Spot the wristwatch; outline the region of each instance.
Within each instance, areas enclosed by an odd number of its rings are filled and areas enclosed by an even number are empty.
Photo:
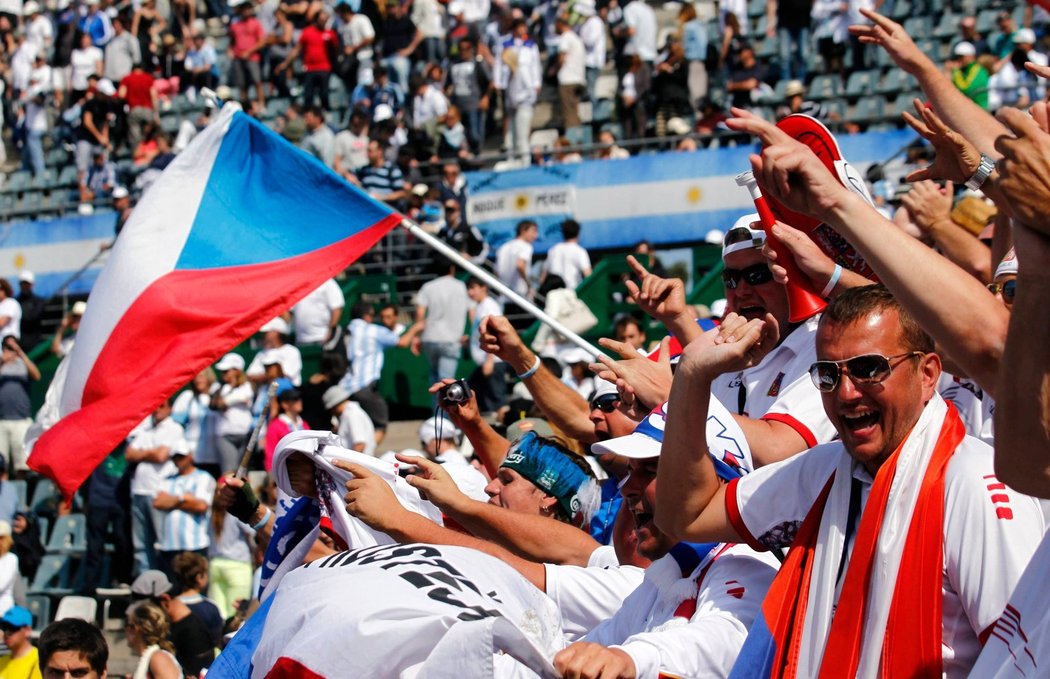
[[[977,192],[982,186],[995,168],[995,162],[987,155],[981,154],[980,162],[978,167],[974,173],[965,183],[966,188]]]

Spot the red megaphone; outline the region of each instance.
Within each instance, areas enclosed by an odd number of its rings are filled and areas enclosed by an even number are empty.
[[[752,171],[747,171],[736,176],[736,184],[747,188],[756,207],[762,227],[766,234],[767,241],[777,256],[776,262],[786,270],[788,278],[786,289],[788,300],[790,323],[799,323],[823,311],[827,304],[812,286],[807,278],[802,275],[791,254],[773,234],[772,229],[776,219],[760,189]]]

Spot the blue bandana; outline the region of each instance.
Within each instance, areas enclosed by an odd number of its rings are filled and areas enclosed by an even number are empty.
[[[534,432],[528,432],[514,443],[509,450],[501,466],[515,471],[546,493],[556,498],[559,505],[570,520],[574,520],[581,507],[579,491],[590,478],[587,474],[564,453],[552,445],[543,443]]]

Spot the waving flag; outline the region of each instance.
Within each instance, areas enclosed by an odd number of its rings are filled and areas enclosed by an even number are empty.
[[[96,283],[63,379],[51,384],[59,421],[34,441],[28,466],[54,479],[67,498],[129,431],[202,369],[362,255],[402,218],[355,188],[322,165],[234,107],[225,106],[214,121],[172,163],[137,206]]]

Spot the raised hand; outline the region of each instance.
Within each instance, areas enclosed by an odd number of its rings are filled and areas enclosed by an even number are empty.
[[[406,482],[420,491],[421,495],[445,512],[449,512],[461,504],[470,500],[458,487],[443,466],[426,458],[401,454],[394,456],[402,462],[416,466],[419,471],[406,477]]]
[[[829,282],[835,267],[835,262],[806,234],[782,222],[777,221],[772,230],[773,234],[790,253],[800,273],[805,276],[814,289],[820,290]],[[785,268],[776,263],[777,254],[768,242],[762,247],[762,254],[767,260],[777,283],[785,285],[788,281],[788,276]]]
[[[944,189],[931,181],[921,181],[914,184],[912,188],[902,199],[902,204],[907,210],[913,222],[925,233],[931,233],[943,220],[949,220],[953,201],[953,186],[950,180]]]
[[[624,413],[636,420],[635,414],[646,415],[654,408],[667,400],[672,380],[669,352],[669,338],[664,338],[660,346],[660,357],[658,361],[651,360],[630,345],[607,338],[601,338],[598,343],[603,347],[613,350],[620,356],[622,360],[615,360],[600,354],[597,362],[591,364],[590,368],[603,379],[617,384],[619,390],[620,383],[630,388],[630,394],[624,394],[621,388],[621,406],[628,408]]]
[[[332,459],[334,465],[353,474],[354,477],[344,484],[348,492],[344,496],[345,506],[347,513],[359,519],[372,528],[386,533],[391,526],[395,525],[400,515],[407,511],[400,503],[394,494],[393,490],[387,482],[362,466],[339,459]]]
[[[687,311],[684,284],[680,279],[674,278],[664,279],[650,272],[632,255],[628,255],[626,261],[638,279],[637,283],[629,278],[625,283],[631,296],[645,313],[665,324]]]
[[[747,320],[731,312],[722,322],[713,346],[705,342],[692,342],[683,350],[675,377],[683,374],[687,378],[697,376],[711,380],[724,373],[734,373],[757,365],[779,340],[779,329],[776,321],[770,313],[763,319]]]
[[[901,25],[874,11],[866,9],[860,9],[861,14],[873,22],[871,25],[854,25],[849,27],[849,32],[863,43],[877,45],[885,49],[897,66],[913,76],[924,66],[930,63],[929,59],[917,46]]]
[[[479,346],[486,352],[495,355],[509,364],[519,372],[524,372],[519,369],[522,363],[526,361],[526,357],[530,352],[507,318],[502,316],[487,316],[480,321],[479,328]],[[532,366],[525,366],[526,370]]]
[[[905,121],[918,133],[933,145],[936,153],[934,160],[929,166],[911,172],[905,179],[910,182],[932,179],[944,179],[963,184],[977,171],[980,163],[981,155],[977,148],[960,134],[948,127],[932,109],[925,106],[920,99],[915,99],[913,103],[918,115],[913,115],[905,111],[902,115]]]
[[[752,134],[759,138],[764,147],[760,155],[752,154],[750,158],[755,175],[764,195],[774,199],[790,209],[826,222],[829,215],[852,195],[809,148],[791,137],[773,124],[742,109],[732,108],[733,116],[725,122],[731,129]]]
[[[1005,107],[997,113],[997,118],[1015,134],[1014,138],[1004,135],[995,140],[995,149],[1003,155],[997,166],[999,175],[998,186],[1008,200],[1010,210],[1015,218],[1030,228],[1045,234],[1050,234],[1050,222],[1046,206],[1050,204],[1050,135],[1041,129],[1039,123],[1026,113],[1016,109]]]

